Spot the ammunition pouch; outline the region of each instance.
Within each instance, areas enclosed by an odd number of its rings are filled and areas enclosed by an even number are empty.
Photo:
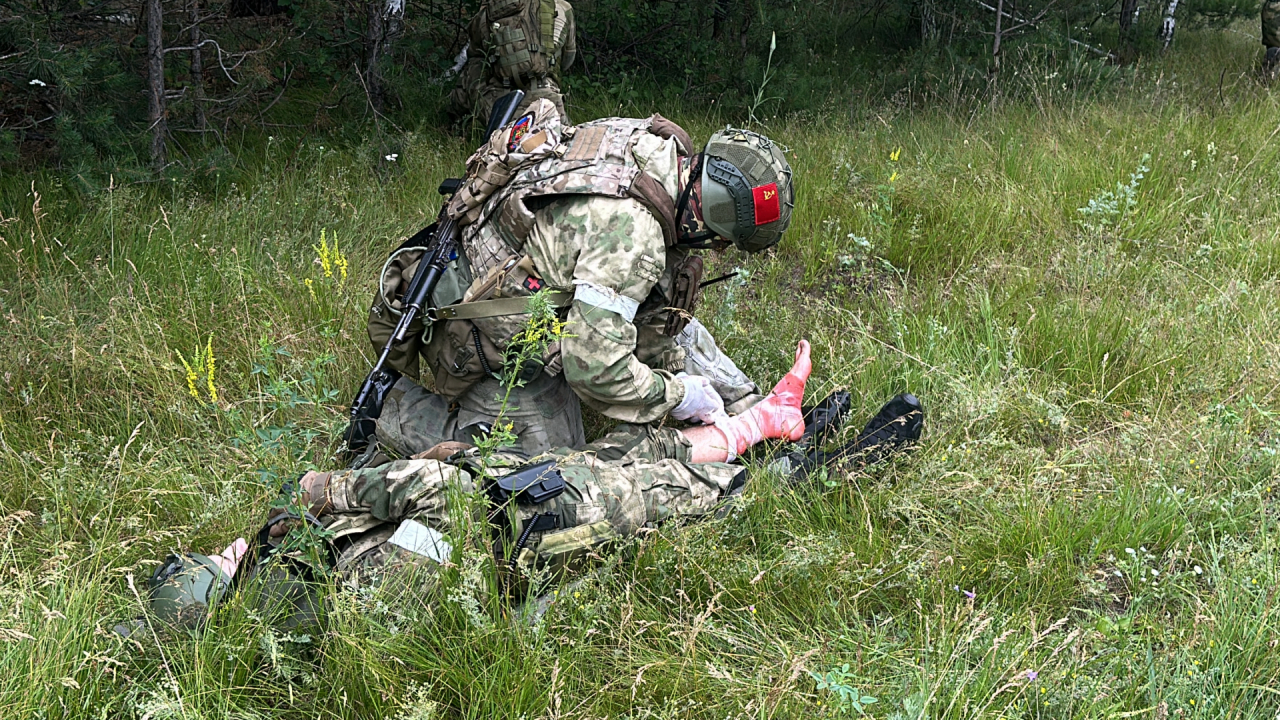
[[[693,315],[700,293],[700,285],[704,270],[704,264],[702,258],[696,255],[687,255],[674,270],[670,301],[667,320],[663,332],[667,337],[677,337],[685,329]]]
[[[487,493],[496,507],[502,507],[513,501],[518,505],[525,506],[537,505],[557,497],[564,492],[566,485],[556,460],[548,460],[534,464],[522,466],[501,477],[491,479],[486,488]]]
[[[453,403],[479,381],[486,377],[497,377],[493,364],[503,356],[501,352],[470,320],[439,320],[433,324],[430,341],[423,352],[429,366],[434,372],[435,392]]]
[[[528,383],[548,367],[558,360],[559,344],[547,348],[540,356],[525,359],[518,368],[514,367],[517,349],[496,344],[491,337],[513,338],[525,323],[529,292],[541,291],[546,285],[534,268],[531,258],[511,255],[480,278],[476,278],[462,295],[461,302],[436,306],[429,314],[434,322],[423,354],[434,374],[435,392],[454,402],[484,377],[515,379]],[[559,292],[549,294],[552,305],[558,307],[566,306],[573,300],[570,293]]]

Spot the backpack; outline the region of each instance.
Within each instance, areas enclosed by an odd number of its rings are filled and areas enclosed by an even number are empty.
[[[469,30],[471,47],[487,56],[494,74],[507,86],[528,87],[550,75],[556,77],[558,73],[558,59],[561,47],[555,36],[556,0],[492,0],[472,19]]]

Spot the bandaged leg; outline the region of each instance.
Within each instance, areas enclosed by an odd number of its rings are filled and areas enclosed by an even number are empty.
[[[797,349],[795,362],[792,368],[765,399],[740,415],[720,418],[714,425],[682,430],[693,446],[693,462],[722,462],[734,459],[754,445],[766,439],[797,440],[803,434],[804,424],[801,403],[806,383],[812,369],[809,343],[802,340]]]

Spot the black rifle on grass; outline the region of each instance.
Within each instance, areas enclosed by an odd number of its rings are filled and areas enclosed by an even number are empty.
[[[448,202],[460,188],[463,180],[450,178],[443,181],[438,190],[444,197],[436,222],[412,236],[402,247],[424,247],[424,255],[401,301],[402,314],[394,331],[384,346],[378,359],[369,372],[353,401],[350,412],[350,424],[345,436],[349,452],[356,454],[364,449],[373,433],[374,422],[380,415],[384,398],[401,375],[387,366],[387,360],[393,349],[407,340],[413,323],[423,312],[448,264],[457,257],[460,229],[447,213]],[[517,90],[499,99],[491,112],[485,136],[486,140],[496,131],[507,124],[524,97],[524,91]]]

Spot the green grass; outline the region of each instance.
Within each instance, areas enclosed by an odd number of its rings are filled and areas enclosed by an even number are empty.
[[[865,415],[893,392],[911,388],[928,404],[928,433],[918,454],[867,476],[834,476],[811,491],[789,491],[767,476],[752,481],[743,507],[724,520],[661,529],[563,590],[540,626],[510,622],[503,602],[488,597],[481,622],[448,596],[340,593],[325,634],[304,639],[275,632],[250,597],[231,602],[200,637],[115,637],[110,626],[140,613],[136,586],[171,548],[209,550],[256,528],[280,478],[312,466],[329,467],[345,405],[370,359],[362,324],[373,277],[388,249],[435,214],[435,183],[462,165],[468,143],[428,130],[394,139],[398,160],[377,162],[386,140],[335,149],[312,139],[278,141],[211,174],[158,189],[124,184],[89,196],[47,173],[0,181],[0,705],[6,718],[823,717],[856,713],[837,690],[820,690],[810,671],[879,701],[863,709],[881,718],[1272,717],[1280,710],[1276,549],[1280,291],[1280,95],[1251,79],[1259,49],[1237,34],[1184,34],[1172,55],[1123,73],[1079,63],[1069,82],[1029,62],[997,97],[920,90],[873,106],[835,97],[828,113],[772,122],[766,130],[791,149],[800,199],[788,239],[762,258],[718,257],[713,272],[742,264],[751,280],[709,291],[700,312],[729,352],[762,384],[780,376],[799,337],[815,343],[811,399],[848,387]],[[1126,182],[1148,153],[1150,170],[1105,228],[1076,210]],[[324,228],[349,259],[349,275],[326,277],[314,249]],[[193,397],[178,352],[191,363],[211,345],[217,403],[198,372]],[[703,138],[724,119],[697,109],[662,108]]]

